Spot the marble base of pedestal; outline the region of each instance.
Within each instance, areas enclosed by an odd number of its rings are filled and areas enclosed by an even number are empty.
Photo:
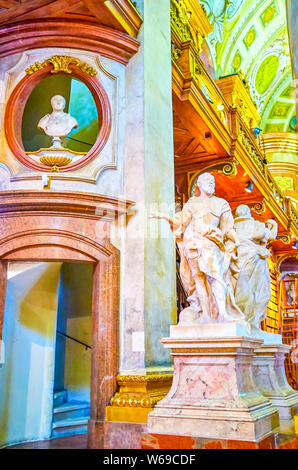
[[[256,349],[253,361],[253,371],[256,384],[261,393],[266,397],[279,412],[279,417],[282,427],[282,421],[287,421],[292,420],[295,415],[298,414],[298,392],[291,388],[287,381],[284,363],[286,353],[290,350],[290,346],[283,344],[265,344]],[[291,424],[294,430],[294,420]]]
[[[219,439],[205,438],[189,436],[157,434],[143,432],[141,439],[141,448],[144,449],[223,449],[275,449],[277,448],[275,435],[273,433],[257,442],[255,441],[244,441],[228,439]]]
[[[188,328],[185,334],[193,336],[183,338],[183,326],[171,327],[171,335],[176,337],[166,338],[161,340],[166,348],[171,348],[174,359],[174,374],[172,388],[166,397],[158,403],[148,417],[148,433],[153,434],[167,434],[217,439],[225,439],[257,442],[271,434],[273,429],[279,425],[277,410],[271,404],[256,388],[252,375],[252,361],[255,349],[262,345],[262,341],[241,336],[209,337],[211,332],[220,333],[220,325],[204,325],[202,329],[198,324],[190,333]],[[238,329],[232,324],[230,332],[236,334]],[[223,324],[223,330],[227,332],[227,325]],[[200,332],[207,337],[199,337]]]
[[[92,420],[90,420],[88,426],[88,443],[87,445],[89,449],[141,449],[141,435],[147,432],[147,426],[145,423],[103,422]]]

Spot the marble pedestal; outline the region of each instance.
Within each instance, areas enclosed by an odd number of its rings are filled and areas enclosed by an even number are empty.
[[[171,327],[171,337],[161,340],[165,348],[171,348],[174,359],[174,374],[172,388],[166,397],[158,403],[148,417],[148,432],[152,434],[163,434],[200,437],[218,439],[230,439],[257,442],[271,434],[273,429],[279,425],[278,412],[272,405],[257,389],[253,380],[252,371],[252,362],[255,349],[260,348],[264,341],[241,336],[245,332],[241,326],[234,323],[209,325],[179,326]]]
[[[253,364],[254,379],[258,388],[261,392],[272,404],[278,410],[280,422],[291,420],[298,412],[298,392],[291,388],[286,379],[284,362],[286,353],[290,350],[291,346],[279,343],[281,344],[264,344],[260,347],[256,349]],[[292,424],[294,430],[294,421]]]

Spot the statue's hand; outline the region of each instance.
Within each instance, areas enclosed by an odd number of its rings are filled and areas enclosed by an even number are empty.
[[[170,224],[172,230],[173,228],[173,220],[169,217],[157,212],[158,213],[153,213],[147,218],[152,219],[150,218],[162,219],[166,221]]]

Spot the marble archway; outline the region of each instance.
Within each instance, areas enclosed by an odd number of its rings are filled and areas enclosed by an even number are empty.
[[[7,191],[0,194],[0,338],[4,319],[7,267],[9,261],[66,261],[90,263],[94,266],[93,277],[92,310],[92,331],[91,402],[90,419],[88,427],[88,447],[103,447],[103,425],[105,417],[105,408],[116,389],[116,378],[118,371],[119,298],[120,253],[110,242],[110,226],[119,214],[125,214],[130,203],[113,198],[92,194],[69,192],[62,193],[33,191]]]

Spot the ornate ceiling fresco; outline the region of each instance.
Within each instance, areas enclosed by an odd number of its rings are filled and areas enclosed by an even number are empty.
[[[264,132],[295,132],[296,118],[294,95],[294,90],[292,84],[292,75],[287,32],[285,4],[284,0],[198,0],[204,9],[213,27],[213,32],[208,36],[207,41],[214,65],[216,78],[236,73],[242,72],[248,81],[252,98],[258,106],[258,110],[262,118],[260,125]]]

